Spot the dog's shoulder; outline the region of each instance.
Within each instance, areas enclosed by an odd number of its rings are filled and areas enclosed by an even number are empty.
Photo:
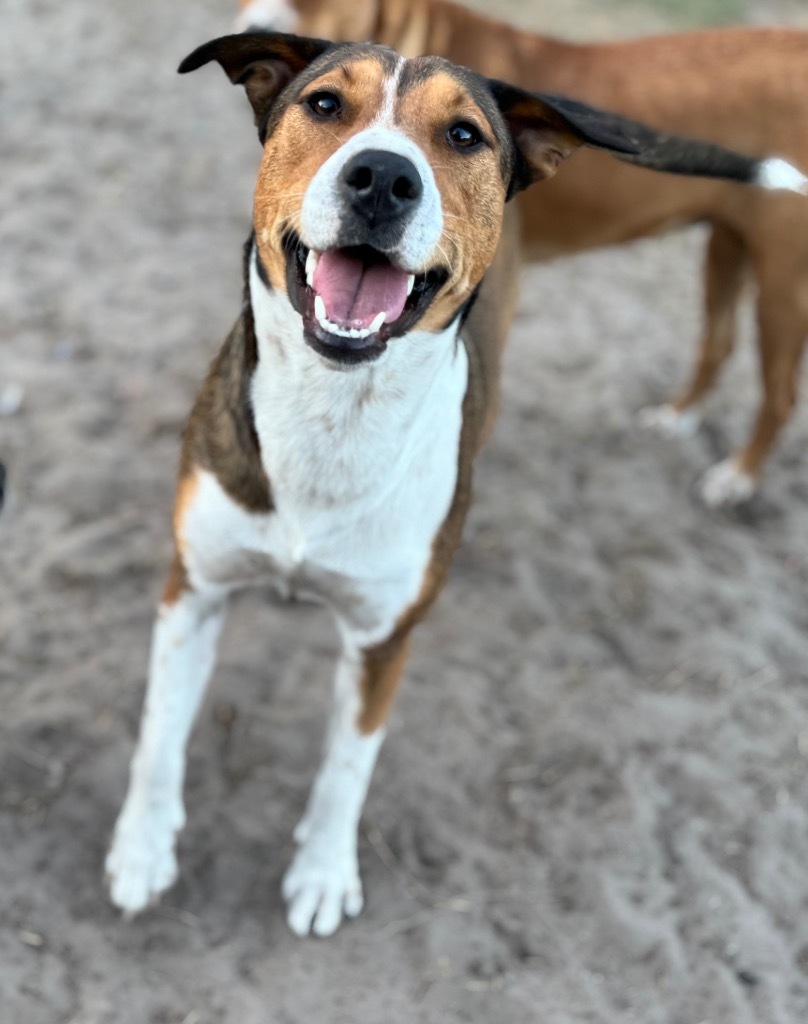
[[[194,405],[185,429],[180,467],[180,478],[186,478],[200,468],[211,472],[230,496],[248,511],[262,513],[270,512],[273,507],[271,488],[261,459],[250,394],[250,384],[257,362],[257,349],[252,312],[246,302],[241,313],[212,364]]]

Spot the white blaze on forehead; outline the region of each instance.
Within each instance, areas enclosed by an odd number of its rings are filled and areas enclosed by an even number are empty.
[[[295,32],[299,19],[298,14],[292,5],[285,0],[251,0],[242,6],[235,23],[235,29],[239,32],[247,31],[251,28],[262,28],[291,33]]]
[[[400,80],[406,61],[403,57],[397,55],[395,70],[391,75],[385,76],[383,97],[383,101],[373,123],[385,127],[393,127],[395,123],[395,109],[397,93]]]
[[[423,194],[396,250],[390,253],[403,266],[413,271],[422,271],[434,264],[436,251],[443,229],[443,217],[440,193],[431,167],[422,148],[397,125],[395,111],[398,81],[405,62],[400,58],[394,74],[386,78],[377,113],[370,127],[358,133],[331,155],[320,168],[309,185],[303,202],[301,222],[303,243],[308,247],[322,252],[336,246],[344,209],[343,196],[339,186],[343,169],[348,161],[363,150],[380,150],[400,155],[410,160],[419,174],[423,188]]]

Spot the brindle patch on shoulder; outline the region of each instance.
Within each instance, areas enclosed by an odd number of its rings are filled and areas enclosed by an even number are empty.
[[[194,405],[184,433],[179,475],[181,481],[191,476],[197,467],[209,470],[233,499],[249,512],[266,513],[273,509],[271,488],[261,461],[259,443],[255,429],[249,387],[258,357],[251,309],[246,305],[215,360]]]

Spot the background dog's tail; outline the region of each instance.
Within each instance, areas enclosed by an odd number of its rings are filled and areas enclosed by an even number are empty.
[[[729,179],[770,190],[786,190],[808,195],[808,177],[787,161],[776,157],[762,158],[742,154],[713,143],[666,133],[607,111],[601,111],[566,97],[542,95],[542,99],[578,129],[586,142],[597,147],[605,139],[610,153],[622,161],[653,170],[677,174]]]
[[[754,183],[764,188],[772,190],[784,189],[794,191],[804,195],[808,195],[808,178],[791,164],[781,158],[768,158],[758,163],[756,175]]]
[[[741,154],[705,142],[697,142],[669,135],[638,154],[613,154],[621,160],[647,168],[676,174],[693,175],[735,180],[768,190],[785,190],[808,196],[808,177],[784,159],[773,157],[761,159]]]

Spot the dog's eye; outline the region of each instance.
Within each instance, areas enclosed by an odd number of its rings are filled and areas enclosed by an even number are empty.
[[[317,92],[309,97],[307,101],[311,110],[320,117],[325,118],[332,118],[337,116],[341,110],[341,104],[339,98],[331,92]]]
[[[468,122],[458,122],[449,128],[447,132],[447,138],[453,147],[459,149],[472,149],[478,146],[482,141],[482,136],[478,129],[472,124]]]

